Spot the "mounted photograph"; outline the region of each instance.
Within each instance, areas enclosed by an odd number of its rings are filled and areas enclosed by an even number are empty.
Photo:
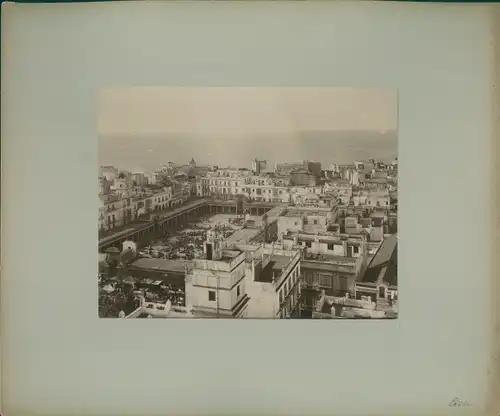
[[[161,87],[104,88],[99,94],[99,126],[98,219],[98,317],[103,318],[166,318],[351,319],[393,319],[398,317],[398,95],[396,89],[376,88]]]

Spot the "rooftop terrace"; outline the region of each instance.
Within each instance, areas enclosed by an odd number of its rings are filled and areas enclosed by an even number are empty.
[[[325,262],[335,264],[339,264],[354,265],[358,261],[359,257],[350,257],[330,254],[310,253],[304,250],[303,255],[303,260],[308,261]]]

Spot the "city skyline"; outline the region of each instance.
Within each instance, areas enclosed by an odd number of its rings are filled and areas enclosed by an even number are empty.
[[[267,160],[270,166],[280,163],[306,160],[319,161],[325,168],[332,164],[350,164],[357,160],[372,158],[389,162],[398,156],[398,141],[396,131],[376,136],[369,132],[348,132],[336,134],[316,134],[306,133],[301,137],[297,137],[292,141],[284,135],[250,140],[219,139],[148,137],[150,138],[129,137],[119,138],[102,138],[99,142],[99,165],[113,165],[129,171],[151,173],[159,166],[168,162],[188,163],[193,157],[198,164],[205,165],[231,166],[244,168],[250,168],[252,158]]]
[[[101,92],[98,127],[100,164],[114,164],[133,171],[152,172],[157,165],[173,161],[188,161],[193,157],[201,164],[227,165],[228,161],[235,166],[248,167],[254,157],[268,160],[269,164],[307,159],[327,164],[334,163],[347,164],[354,160],[372,157],[387,160],[397,156],[397,90],[381,88],[263,88],[243,87],[239,88],[213,87],[206,88],[160,87],[107,88]]]

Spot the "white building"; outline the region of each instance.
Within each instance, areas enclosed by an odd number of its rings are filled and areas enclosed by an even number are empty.
[[[300,250],[286,250],[263,244],[237,244],[230,247],[224,247],[224,243],[207,240],[207,259],[195,259],[192,263],[192,269],[186,273],[186,304],[191,305],[194,316],[202,316],[226,318],[283,318],[297,312],[300,294]]]
[[[208,172],[206,176],[197,178],[196,191],[198,197],[208,196],[223,200],[231,200],[241,195],[251,200],[271,202],[288,202],[291,196],[290,192],[289,183],[285,178],[276,178],[266,175],[254,175],[252,171],[233,169],[219,169],[213,172]]]
[[[300,250],[288,250],[270,245],[263,245],[252,250],[247,247],[247,259],[246,290],[250,300],[247,309],[247,317],[256,318],[286,318],[299,314],[301,289],[300,278],[300,264],[301,254]]]
[[[194,315],[216,317],[229,317],[240,318],[245,316],[249,298],[246,292],[245,283],[245,274],[246,270],[245,253],[239,250],[231,249],[219,249],[212,247],[208,249],[212,254],[208,254],[206,259],[195,259],[192,263],[192,268],[186,275],[186,303],[192,306]]]
[[[326,232],[331,225],[335,224],[337,217],[337,208],[336,206],[329,208],[321,208],[302,206],[297,206],[295,207],[288,207],[284,213],[278,218],[278,235],[285,234],[289,232],[301,231],[313,233],[318,232]]]

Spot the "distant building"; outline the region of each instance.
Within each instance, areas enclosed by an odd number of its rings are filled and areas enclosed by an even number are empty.
[[[390,197],[388,189],[374,189],[369,191],[366,199],[366,204],[373,207],[380,207],[388,209],[390,208]]]
[[[131,175],[131,179],[135,184],[137,186],[142,186],[147,185],[147,178],[145,174],[143,173],[134,173]]]
[[[284,174],[288,174],[295,170],[305,169],[304,164],[303,162],[289,162],[285,163],[281,163],[276,165],[276,171]]]
[[[281,177],[277,175],[261,174],[263,175],[254,175],[252,171],[241,169],[218,169],[202,177],[199,177],[196,182],[196,193],[199,197],[208,196],[222,200],[237,200],[243,196],[247,200],[262,201],[282,203],[290,201],[290,195],[287,178]]]
[[[359,234],[363,228],[361,224],[359,223],[358,222],[358,218],[354,216],[350,216],[352,217],[346,217],[344,222],[345,232],[347,234]]]
[[[264,172],[267,171],[267,161],[265,160],[252,159],[252,169],[256,175],[259,175]]]
[[[306,163],[305,161],[305,166],[308,172],[318,178],[322,176],[322,166],[320,162],[316,162],[308,161]]]
[[[383,213],[372,213],[371,216],[372,221],[372,225],[370,231],[369,239],[374,242],[381,241],[384,239],[385,230],[384,229],[384,224],[385,220],[384,215]]]
[[[107,194],[111,192],[111,188],[112,182],[107,179],[107,178],[103,176],[98,178],[99,182],[99,193],[100,195],[105,194]]]
[[[325,185],[325,190],[326,190],[335,194],[339,203],[346,205],[350,203],[353,195],[353,188],[349,181],[345,179],[333,179],[328,181]]]
[[[319,177],[312,174],[308,171],[304,169],[295,170],[290,173],[291,184],[297,186],[315,186],[318,182]]]
[[[289,231],[293,232],[298,231],[311,232],[309,233],[320,232],[326,232],[330,227],[336,223],[337,215],[337,205],[329,208],[321,208],[302,206],[290,206],[282,213],[277,222],[278,226],[278,235],[285,234]]]
[[[145,178],[147,183],[145,184],[150,185],[155,185],[156,183],[156,175],[154,174],[148,174],[144,176],[146,177]]]
[[[291,202],[296,206],[312,207],[325,208],[331,208],[335,206],[337,200],[335,195],[321,192],[320,188],[318,193],[314,188],[302,188],[296,189],[296,188],[292,190],[292,195]]]
[[[102,165],[104,166],[100,166],[100,171],[99,176],[102,177],[106,178],[108,181],[113,182],[115,178],[117,178],[119,174],[119,173],[118,169],[113,166],[106,166]]]
[[[369,160],[370,161],[356,161],[354,162],[356,171],[357,170],[361,173],[371,173],[373,168],[375,167],[375,163],[374,162]]]

